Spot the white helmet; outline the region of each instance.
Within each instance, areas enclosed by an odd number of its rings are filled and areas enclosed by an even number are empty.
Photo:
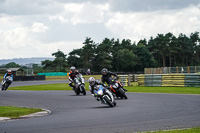
[[[89,83],[92,87],[95,83],[95,78],[94,77],[90,77],[89,79]]]
[[[75,72],[76,68],[73,66],[69,69],[73,72]]]
[[[7,70],[7,74],[11,74],[12,71],[11,70]]]

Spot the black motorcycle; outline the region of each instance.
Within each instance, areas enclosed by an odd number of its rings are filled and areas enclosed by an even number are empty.
[[[110,88],[112,92],[117,98],[120,97],[121,99],[126,98],[124,99],[128,99],[128,98],[125,93],[125,91],[126,91],[128,90],[124,89],[122,84],[116,79],[111,78],[109,79],[110,81],[110,85],[109,83],[110,87]]]
[[[11,76],[7,76],[2,82],[2,86],[1,90],[4,91],[5,90],[6,91],[10,85],[12,83],[13,79]]]

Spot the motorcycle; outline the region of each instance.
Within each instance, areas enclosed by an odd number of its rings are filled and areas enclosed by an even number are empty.
[[[83,77],[80,73],[78,76],[77,74],[74,80],[74,86],[75,86],[74,90],[77,96],[78,95],[81,93],[84,95],[86,95],[85,82]]]
[[[117,106],[116,105],[116,103],[114,98],[111,92],[107,89],[101,85],[98,85],[94,91],[94,95],[95,95],[97,101],[101,101],[103,105],[104,104],[109,105],[111,107]]]
[[[7,76],[2,82],[2,89],[1,87],[2,91],[5,90],[6,91],[10,85],[12,83],[13,79],[11,76]]]
[[[114,79],[110,78],[109,81],[110,79],[110,88],[112,93],[116,95],[114,96],[118,97],[116,98],[121,97],[121,99],[126,98],[124,99],[128,99],[128,98],[125,93],[125,91],[126,91],[128,90],[124,89],[122,84],[118,81],[116,80],[118,79]]]

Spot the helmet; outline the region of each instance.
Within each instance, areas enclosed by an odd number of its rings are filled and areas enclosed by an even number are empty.
[[[90,77],[89,79],[89,83],[92,87],[95,83],[95,78],[94,77]]]
[[[7,70],[7,73],[10,74],[11,74],[12,71],[11,70]]]
[[[103,76],[104,75],[107,75],[108,71],[106,68],[103,68],[101,72]]]
[[[69,69],[73,72],[75,72],[76,68],[73,66]]]

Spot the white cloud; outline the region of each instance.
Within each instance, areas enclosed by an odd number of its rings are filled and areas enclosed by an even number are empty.
[[[45,43],[39,40],[38,38],[38,34],[42,32],[44,32],[49,28],[42,23],[34,23],[32,26],[28,27],[19,27],[13,28],[9,30],[0,30],[0,55],[1,53],[0,59],[18,58],[33,57],[51,57],[51,54],[59,49],[66,53],[68,53],[74,49],[83,47],[82,46],[82,42],[74,41],[61,41]]]
[[[82,43],[77,41],[64,41],[56,42],[44,43],[39,40],[37,40],[35,33],[36,32],[32,32],[31,28],[17,28],[15,29],[10,31],[4,32],[0,31],[0,36],[1,36],[0,40],[1,44],[0,54],[1,52],[1,59],[17,58],[34,57],[51,57],[51,54],[59,49],[65,53],[67,53],[73,50],[73,49],[80,48],[82,47]]]
[[[106,4],[97,4],[95,5],[94,3],[86,2],[88,3],[80,4],[81,5],[73,4],[65,5],[66,10],[70,10],[69,11],[74,13],[73,17],[69,20],[75,25],[77,24],[88,23],[99,23],[104,21],[104,12],[108,10],[108,5]]]
[[[200,30],[199,23],[200,25],[200,8],[198,7],[190,6],[190,7],[183,9],[174,11],[174,10],[150,12],[148,13],[144,12],[136,13],[114,13],[112,18],[106,23],[107,28],[115,35],[113,36],[118,36],[120,39],[127,38],[131,39],[133,41],[138,41],[141,39],[145,38],[149,39],[151,35],[152,36],[156,37],[155,36],[159,33],[165,34],[169,32],[171,32],[177,36],[181,33],[185,34],[190,35],[190,33]]]
[[[143,5],[140,1],[128,0],[124,1],[116,0],[105,0],[100,2],[99,0],[75,0],[75,2],[71,0],[29,0],[24,1],[20,0],[7,0],[0,3],[0,50],[1,58],[28,57],[37,57],[46,56],[51,57],[51,54],[59,49],[67,54],[76,48],[82,48],[85,37],[92,37],[96,43],[97,39],[99,42],[106,37],[124,39],[130,39],[134,41],[145,38],[149,39],[150,35],[155,37],[158,33],[164,34],[170,32],[177,36],[180,33],[188,35],[193,32],[200,31],[200,5],[194,5],[198,0],[192,0],[193,5],[187,4],[191,2],[184,0],[180,6],[172,5],[174,2],[173,0],[165,1],[165,5],[158,0],[152,0],[150,8],[154,10],[139,10],[139,8],[148,6],[148,4]],[[133,8],[133,3],[137,3],[139,4],[138,8]],[[166,7],[163,11],[160,5]],[[146,0],[144,1],[148,2],[150,1]]]
[[[50,21],[58,20],[62,23],[68,23],[69,21],[70,20],[66,19],[62,16],[58,15],[59,16],[55,15],[57,16],[51,16],[49,17]]]
[[[36,32],[44,32],[49,28],[46,26],[42,23],[35,22],[32,26],[31,31]]]

